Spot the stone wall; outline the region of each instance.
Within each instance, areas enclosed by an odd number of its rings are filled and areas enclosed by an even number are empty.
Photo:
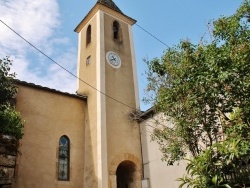
[[[0,187],[7,187],[2,185],[10,185],[12,183],[14,176],[15,164],[16,158],[15,154],[8,152],[5,145],[4,144],[0,144]],[[8,140],[10,139],[8,138],[0,137],[3,139]]]

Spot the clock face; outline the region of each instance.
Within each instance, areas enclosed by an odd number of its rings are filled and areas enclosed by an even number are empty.
[[[108,53],[107,51],[106,58],[106,59],[111,66],[115,68],[119,68],[121,65],[121,61],[120,57],[114,52],[110,51]]]

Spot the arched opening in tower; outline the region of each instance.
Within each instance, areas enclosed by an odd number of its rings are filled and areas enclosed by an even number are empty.
[[[135,180],[135,171],[136,167],[134,163],[130,161],[126,160],[126,161],[121,162],[117,168],[116,172],[117,188],[130,188],[132,187]]]

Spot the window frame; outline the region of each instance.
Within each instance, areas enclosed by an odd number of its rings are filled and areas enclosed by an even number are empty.
[[[86,66],[90,65],[91,63],[91,55],[89,55],[86,59]]]
[[[59,138],[58,157],[58,176],[57,174],[58,181],[70,181],[70,139],[65,135],[64,135]],[[64,150],[61,150],[60,151],[60,146],[62,146],[61,143],[62,143],[62,139],[66,139],[66,144],[64,145],[67,145],[67,149],[65,149],[66,153],[66,157],[59,156],[61,155],[59,154],[64,152],[60,152]],[[66,167],[67,173],[66,178],[64,178],[60,177],[61,168],[61,165],[62,165],[62,167],[65,171],[65,167],[64,166],[65,164],[59,164],[61,163],[59,162],[63,162],[64,159],[64,162],[67,162]]]

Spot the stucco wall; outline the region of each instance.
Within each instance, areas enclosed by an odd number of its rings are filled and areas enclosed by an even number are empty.
[[[96,175],[97,173],[97,113],[97,103],[96,99],[97,95],[97,91],[93,88],[97,88],[96,64],[97,60],[96,52],[97,44],[97,16],[93,15],[90,20],[88,20],[81,30],[78,35],[79,39],[78,50],[78,75],[81,80],[78,80],[78,93],[82,95],[88,95],[87,112],[87,119],[85,133],[85,147],[87,152],[85,152],[85,157],[88,162],[85,167],[85,172],[84,183],[85,187],[97,187],[97,183],[98,179]],[[91,42],[87,45],[86,42],[87,30],[88,26],[91,26]],[[90,57],[90,64],[86,64],[87,57]]]
[[[139,158],[141,154],[140,150],[139,126],[130,122],[129,113],[135,109],[132,108],[136,108],[135,97],[133,73],[131,51],[131,47],[129,37],[128,24],[121,21],[109,15],[105,14],[104,18],[105,26],[105,48],[106,52],[112,50],[120,56],[121,60],[121,67],[117,69],[110,66],[107,62],[102,62],[105,63],[106,81],[106,95],[111,96],[106,98],[107,128],[108,148],[108,162],[110,165],[113,159],[118,155],[122,153],[129,153],[133,154]],[[113,39],[113,23],[116,19],[119,23],[121,28],[122,34],[122,42],[118,42]],[[112,100],[110,97],[114,98],[118,101]],[[124,103],[124,105],[116,101]]]
[[[21,141],[21,146],[20,150],[22,154],[17,158],[16,179],[14,183],[15,188],[36,188],[48,187],[52,188],[57,187],[83,187],[84,165],[84,137],[85,119],[86,101],[82,99],[39,88],[31,87],[24,85],[19,85],[19,88],[17,96],[17,108],[21,113],[22,117],[25,121],[24,137]],[[70,181],[58,181],[57,174],[58,150],[59,138],[65,134],[70,140]]]
[[[140,127],[141,129],[141,137],[143,156],[144,178],[145,179],[144,183],[145,183],[143,188],[165,188],[163,187],[172,188],[178,188],[180,183],[180,182],[176,181],[177,178],[183,177],[183,174],[185,174],[186,162],[182,161],[178,164],[176,163],[172,166],[168,166],[167,163],[161,160],[162,154],[157,143],[151,139],[151,135],[154,129],[157,125],[156,121],[162,124],[167,125],[169,122],[164,121],[166,120],[162,114],[157,114],[150,118],[149,118],[141,123]]]
[[[78,85],[78,92],[88,96],[88,121],[86,125],[86,147],[89,152],[85,154],[89,159],[90,163],[85,167],[85,186],[97,187],[96,181],[105,187],[112,184],[107,182],[108,177],[107,174],[114,176],[117,166],[124,160],[130,160],[135,163],[139,172],[141,169],[141,153],[139,127],[138,124],[131,124],[128,115],[132,109],[110,98],[113,98],[135,108],[136,106],[134,78],[133,71],[130,38],[129,24],[112,15],[116,11],[106,10],[109,12],[93,9],[87,17],[83,21],[81,25],[77,30],[79,33],[79,45],[78,74],[80,78],[95,88],[93,88],[80,81]],[[109,51],[114,51],[122,58],[122,66],[118,69],[111,67],[106,61],[105,55]],[[117,20],[120,24],[122,32],[122,42],[117,43],[113,38],[113,20]],[[86,33],[88,25],[91,25],[92,39],[90,44],[86,45]],[[86,66],[86,59],[91,55],[91,63]],[[142,180],[140,175],[137,179]],[[109,96],[101,94],[104,93]]]

